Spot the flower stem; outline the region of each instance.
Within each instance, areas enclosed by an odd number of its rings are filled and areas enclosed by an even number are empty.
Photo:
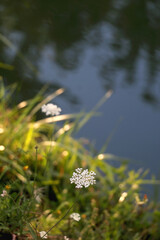
[[[45,235],[42,236],[43,239],[44,237],[45,236],[55,227],[67,216],[70,211],[74,206],[76,204],[76,200],[72,205],[67,211],[63,217],[48,230],[45,234]]]
[[[36,164],[35,162],[35,167],[34,180],[33,189],[34,191],[34,187],[37,175],[37,165],[38,165],[37,161],[38,157],[37,159],[38,151],[38,146],[35,146],[36,153],[35,156],[36,154],[35,158]]]

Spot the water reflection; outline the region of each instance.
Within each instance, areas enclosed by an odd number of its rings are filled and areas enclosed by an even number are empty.
[[[35,88],[37,92],[44,85],[39,80],[43,67],[43,59],[47,52],[47,60],[53,69],[55,64],[64,70],[70,71],[79,68],[84,59],[86,50],[90,47],[93,49],[94,55],[93,64],[95,64],[103,80],[102,82],[105,88],[115,88],[117,84],[131,84],[142,81],[143,88],[141,94],[142,98],[151,103],[158,103],[160,95],[156,90],[159,86],[160,82],[159,78],[160,65],[159,61],[160,57],[160,1],[138,0],[125,0],[121,1],[119,0],[81,1],[79,2],[71,0],[69,5],[66,1],[58,1],[46,0],[45,2],[39,0],[35,1],[27,0],[17,1],[1,0],[0,7],[0,31],[14,46],[9,46],[6,42],[1,39],[0,44],[1,57],[0,61],[6,63],[11,64],[15,67],[13,71],[0,69],[0,75],[3,75],[8,82],[17,82],[22,83],[22,95],[25,97],[35,95]],[[53,77],[52,82],[53,88],[61,87]],[[77,102],[74,96],[68,95],[71,101]],[[37,73],[36,73],[31,66],[35,66]]]

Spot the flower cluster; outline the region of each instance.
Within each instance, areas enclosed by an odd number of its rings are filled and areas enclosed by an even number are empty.
[[[96,180],[94,179],[96,174],[96,173],[92,171],[90,172],[89,173],[88,169],[84,170],[82,168],[79,168],[75,169],[75,172],[73,172],[73,176],[70,178],[71,184],[74,183],[76,184],[75,188],[81,188],[85,187],[86,188],[90,186],[91,185],[96,184]]]
[[[45,231],[40,231],[42,232],[39,232],[41,238],[43,239],[47,239],[47,235]]]
[[[45,115],[50,115],[54,116],[55,115],[59,115],[61,111],[61,108],[57,107],[58,106],[51,103],[47,103],[49,104],[43,105],[41,109],[43,110],[41,111],[47,114]]]
[[[74,219],[75,221],[79,221],[81,218],[79,213],[72,213],[70,216],[70,218]]]
[[[64,236],[64,240],[68,240],[70,239],[66,236]]]
[[[5,190],[4,189],[1,195],[0,193],[1,197],[3,197],[7,196],[7,191]]]

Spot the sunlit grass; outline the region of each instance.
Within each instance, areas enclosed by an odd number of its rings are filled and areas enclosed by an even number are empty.
[[[148,180],[144,179],[147,173],[139,171],[127,171],[126,159],[121,158],[109,153],[100,152],[94,153],[85,148],[81,142],[73,138],[73,133],[77,131],[93,116],[97,114],[96,112],[101,105],[112,95],[109,91],[89,113],[68,114],[51,117],[42,116],[42,119],[37,119],[37,112],[41,110],[42,105],[53,100],[56,97],[63,93],[64,89],[60,89],[50,95],[46,98],[43,97],[44,90],[37,94],[34,99],[24,101],[16,105],[12,105],[12,98],[16,87],[14,85],[6,88],[1,80],[0,93],[0,176],[1,183],[0,188],[1,194],[5,188],[8,194],[8,198],[0,197],[0,233],[7,232],[19,236],[19,239],[39,239],[39,231],[48,231],[57,221],[63,217],[66,212],[76,200],[77,202],[71,211],[80,213],[81,219],[78,223],[73,221],[67,216],[61,221],[57,227],[52,229],[48,234],[48,239],[64,239],[65,235],[72,239],[93,240],[102,239],[106,240],[115,239],[137,239],[160,239],[160,215],[159,206],[152,202],[146,195],[141,193],[141,185],[144,183],[155,183],[160,184],[158,180]],[[70,178],[76,168],[82,168],[91,170],[96,172],[96,176],[97,184],[86,189],[79,190],[74,188],[70,183]],[[119,161],[120,167],[115,167],[110,164],[109,160]],[[59,120],[63,122],[63,126],[58,125]]]

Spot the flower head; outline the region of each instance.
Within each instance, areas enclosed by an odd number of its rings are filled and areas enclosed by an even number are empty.
[[[64,236],[64,240],[68,240],[70,239],[66,236]]]
[[[70,218],[74,219],[75,221],[79,221],[81,218],[79,213],[72,213],[70,216]]]
[[[43,110],[41,111],[47,114],[45,115],[50,115],[54,116],[55,115],[59,115],[61,111],[61,108],[57,107],[58,106],[51,103],[47,103],[49,104],[43,105],[41,109]]]
[[[7,196],[7,191],[5,190],[4,189],[1,195],[1,197],[3,197]]]
[[[43,239],[47,239],[47,235],[45,231],[40,231],[42,232],[39,232],[41,238]]]
[[[84,170],[82,168],[79,168],[75,169],[75,172],[73,172],[73,176],[70,178],[71,184],[74,183],[76,184],[75,188],[83,188],[83,186],[86,188],[90,186],[91,185],[96,184],[96,180],[94,179],[96,174],[96,173],[92,171],[90,172],[88,172],[88,169]]]

